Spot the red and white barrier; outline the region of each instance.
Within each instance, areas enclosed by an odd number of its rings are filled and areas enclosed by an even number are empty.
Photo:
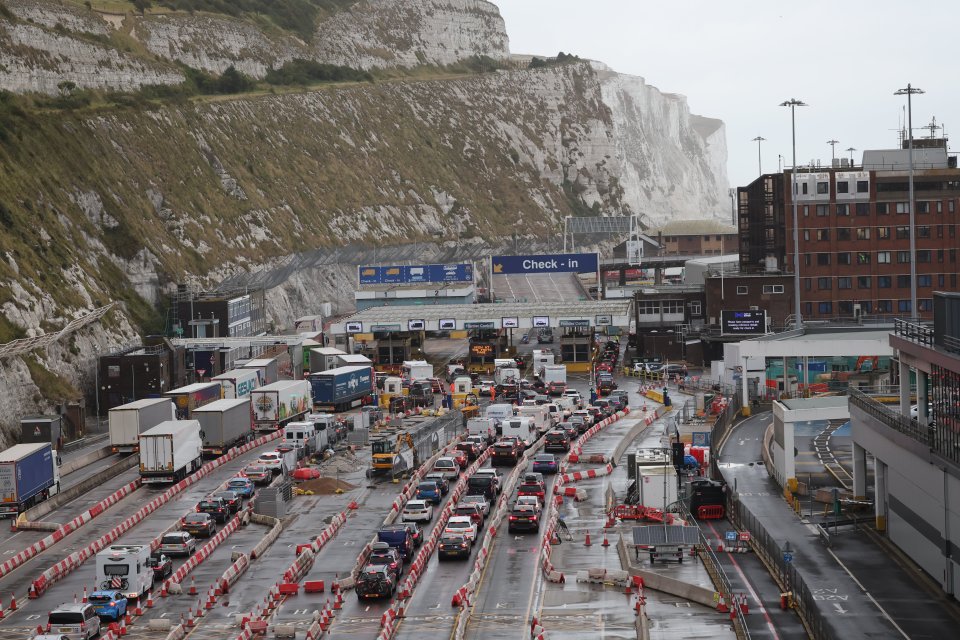
[[[230,587],[232,587],[249,566],[250,561],[247,554],[241,554],[239,558],[223,573],[216,583],[216,587],[222,593],[228,593]]]
[[[226,454],[205,464],[193,474],[166,490],[163,494],[152,500],[130,517],[83,549],[74,553],[45,571],[30,586],[30,598],[40,597],[52,584],[61,579],[118,538],[176,495],[224,464],[249,451],[280,437],[283,432],[277,431],[240,447],[232,449]]]
[[[231,521],[219,531],[191,557],[178,568],[176,572],[167,580],[166,586],[175,583],[179,583],[197,566],[207,559],[220,544],[231,534],[238,528],[241,521],[241,514],[237,513]]]
[[[61,526],[50,535],[28,547],[0,565],[0,578],[12,571],[31,558],[55,545],[65,537],[101,514],[108,508],[127,495],[139,488],[141,480],[137,479],[133,482],[129,483],[69,522]]]

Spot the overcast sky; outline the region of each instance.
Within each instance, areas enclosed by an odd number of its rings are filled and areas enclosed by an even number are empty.
[[[832,151],[827,141],[835,138],[837,157],[851,155],[845,150],[852,146],[857,163],[864,149],[896,148],[898,121],[905,118],[906,99],[892,94],[909,83],[927,92],[913,98],[914,137],[925,137],[932,116],[945,125],[947,135],[960,134],[960,92],[957,30],[960,25],[960,2],[945,0],[914,3],[875,0],[790,2],[746,0],[723,2],[715,0],[494,0],[505,19],[512,52],[555,55],[560,50],[607,63],[616,71],[640,76],[662,91],[686,95],[692,113],[722,119],[726,126],[730,186],[744,186],[758,176],[757,135],[767,139],[761,145],[763,171],[776,172],[780,153],[788,167],[791,159],[790,112],[779,103],[794,97],[810,105],[797,110],[797,164],[805,164],[816,158],[829,165]]]

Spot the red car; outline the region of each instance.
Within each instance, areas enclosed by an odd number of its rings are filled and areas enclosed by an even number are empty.
[[[466,468],[469,463],[469,459],[468,454],[464,451],[459,449],[455,449],[451,454],[455,461],[459,466],[461,468]]]

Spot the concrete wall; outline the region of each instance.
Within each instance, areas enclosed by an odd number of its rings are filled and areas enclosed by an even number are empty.
[[[956,469],[952,469],[895,442],[890,429],[855,406],[851,406],[853,440],[887,466],[887,525],[889,538],[918,564],[949,593],[960,593],[960,514],[960,480]],[[947,559],[946,548],[950,548],[951,559]]]

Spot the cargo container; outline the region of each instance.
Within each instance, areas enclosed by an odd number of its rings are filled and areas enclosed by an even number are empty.
[[[164,393],[163,397],[172,399],[176,408],[176,419],[181,420],[191,420],[193,410],[221,398],[222,388],[219,382],[207,382],[205,383],[196,383],[175,389]]]
[[[317,373],[337,368],[338,356],[348,355],[344,351],[331,347],[315,347],[310,349],[309,354],[309,366],[308,368],[311,373]]]
[[[139,400],[111,409],[108,414],[110,445],[114,453],[133,453],[139,451],[139,440],[140,434],[162,422],[176,419],[174,403],[170,398],[153,398]]]
[[[279,380],[279,366],[276,358],[262,358],[250,360],[242,364],[242,368],[258,370],[260,378],[258,386],[264,386],[272,384]]]
[[[50,443],[43,442],[14,445],[0,453],[0,517],[16,517],[19,513],[57,493],[60,488],[59,470],[56,459],[56,455]]]
[[[273,431],[288,422],[300,419],[310,409],[311,401],[311,384],[305,380],[286,380],[260,387],[252,391],[251,396],[253,411],[254,429],[261,432],[266,431]]]
[[[173,420],[163,422],[146,431],[140,435],[140,463],[139,467],[141,479],[144,484],[178,482],[200,467],[202,462],[202,441],[199,421],[195,420]]]
[[[54,449],[62,448],[62,415],[52,416],[29,416],[21,418],[21,443],[50,443]]]
[[[374,394],[374,374],[371,366],[352,366],[350,367],[341,367],[318,373],[313,373],[308,377],[312,390],[313,406],[315,410],[337,412],[360,406],[366,398]]]
[[[357,354],[345,354],[337,356],[337,367],[358,366],[373,366],[373,361],[369,358],[363,355]]]
[[[237,368],[218,375],[211,378],[211,382],[220,382],[222,389],[222,394],[223,399],[236,399],[249,397],[251,391],[261,385],[259,380],[260,376],[256,369],[241,368]]]
[[[230,448],[244,444],[249,440],[253,432],[251,403],[249,398],[219,400],[194,410],[193,417],[200,423],[201,435],[203,442],[203,454],[210,456],[218,456],[227,452]]]

